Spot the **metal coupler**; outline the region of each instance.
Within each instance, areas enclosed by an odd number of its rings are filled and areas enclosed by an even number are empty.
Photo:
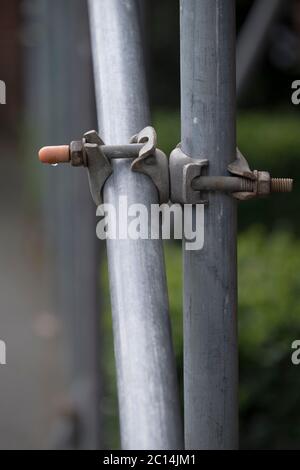
[[[112,159],[133,159],[131,166],[132,170],[146,175],[150,177],[157,189],[160,203],[167,203],[169,200],[169,168],[167,156],[161,150],[157,149],[157,136],[153,127],[145,127],[139,134],[133,136],[129,144],[123,145],[105,145],[96,131],[90,131],[84,134],[83,140],[73,142],[69,145],[45,147],[40,150],[39,155],[41,162],[50,164],[69,163],[76,167],[83,166],[87,168],[91,194],[96,205],[102,204],[102,191],[105,183],[108,178],[113,172]]]
[[[271,177],[269,173],[264,171],[250,170],[248,162],[238,149],[236,160],[228,166],[229,173],[235,176],[209,176],[203,175],[203,170],[208,167],[209,161],[205,159],[194,159],[184,154],[179,144],[176,149],[170,154],[170,177],[171,199],[172,203],[192,204],[207,203],[207,201],[201,192],[214,191],[220,191],[230,193],[237,199],[241,200],[245,200],[260,196],[266,196],[273,192],[291,192],[293,187],[293,180],[285,178],[276,179]]]

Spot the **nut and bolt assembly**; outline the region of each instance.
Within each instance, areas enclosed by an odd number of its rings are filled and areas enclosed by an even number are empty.
[[[272,178],[268,172],[264,171],[251,170],[245,158],[238,149],[236,158],[228,167],[229,176],[215,176],[206,174],[209,164],[209,160],[201,158],[197,159],[193,159],[183,152],[180,144],[171,152],[170,161],[171,199],[175,203],[190,204],[207,203],[206,193],[212,191],[219,191],[229,193],[236,199],[243,200],[266,196],[273,192],[291,192],[293,187],[293,180],[285,178]]]
[[[132,171],[141,173],[149,177],[152,181],[157,189],[160,203],[167,203],[169,200],[170,189],[169,188],[169,169],[167,156],[162,151],[157,148],[157,136],[153,127],[148,126],[132,137],[130,143],[122,145],[105,145],[96,131],[90,131],[84,134],[83,140],[78,141],[74,141],[69,145],[43,147],[39,153],[39,158],[42,163],[46,163],[54,165],[61,163],[71,163],[72,166],[77,167],[83,166],[87,168],[91,194],[96,205],[102,204],[102,191],[105,183],[108,178],[113,172],[112,159],[132,159],[131,167]]]
[[[39,153],[39,158],[42,163],[52,164],[69,163],[76,168],[81,166],[88,167],[88,159],[84,140],[70,142],[70,145],[52,146],[42,148]],[[138,158],[140,152],[144,145],[142,144],[130,144],[122,146],[103,145],[98,146],[108,159],[131,158]]]
[[[131,139],[131,143],[123,145],[106,145],[95,131],[87,132],[81,141],[74,141],[69,145],[46,147],[40,150],[39,155],[41,162],[51,164],[66,163],[70,162],[72,166],[77,167],[83,166],[87,168],[92,196],[97,205],[102,202],[101,192],[105,182],[113,171],[111,160],[128,158],[133,159],[131,167],[133,171],[138,171],[147,175],[152,179],[159,193],[160,202],[166,202],[170,200],[174,203],[190,204],[207,203],[202,193],[213,191],[220,191],[229,193],[238,200],[246,200],[259,197],[267,196],[271,193],[282,193],[291,192],[293,188],[293,180],[288,178],[271,178],[270,173],[265,171],[250,170],[248,162],[238,149],[236,159],[228,167],[229,176],[217,176],[202,174],[209,167],[209,161],[205,159],[195,160],[184,154],[179,146],[171,153],[169,162],[164,153],[156,148],[156,134],[153,128],[147,127]]]
[[[293,188],[293,180],[286,178],[272,178],[268,172],[253,171],[257,179],[252,180],[241,177],[227,176],[221,176],[217,177],[211,176],[201,176],[194,179],[192,183],[192,189],[199,191],[220,191],[232,193],[241,193],[239,192],[251,193],[262,196],[272,193],[282,193],[291,192]]]

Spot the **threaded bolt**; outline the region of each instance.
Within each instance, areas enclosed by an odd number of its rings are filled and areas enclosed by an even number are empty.
[[[291,192],[293,188],[293,180],[286,178],[271,178],[268,172],[255,171],[256,180],[252,180],[240,177],[214,176],[200,176],[195,178],[192,183],[192,189],[199,191],[222,191],[234,193],[253,193],[253,197],[258,196],[266,196],[272,192],[277,193]],[[247,198],[251,198],[248,195]]]
[[[253,181],[252,180],[240,178],[239,180],[240,182],[241,187],[239,191],[244,192],[248,192],[250,193],[254,191],[254,187],[255,185]]]
[[[283,193],[292,192],[293,188],[293,179],[283,178],[272,178],[271,181],[271,192],[279,193]]]

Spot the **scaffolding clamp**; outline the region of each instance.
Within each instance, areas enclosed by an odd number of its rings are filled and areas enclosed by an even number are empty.
[[[160,203],[168,202],[169,198],[169,169],[167,156],[161,150],[157,149],[157,136],[154,128],[148,126],[139,133],[132,137],[129,144],[121,145],[105,145],[103,141],[96,131],[92,130],[84,134],[83,139],[79,141],[73,141],[70,145],[46,147],[40,150],[39,155],[40,160],[44,163],[54,164],[70,162],[72,166],[78,167],[82,166],[87,168],[89,182],[91,194],[94,201],[97,206],[103,203],[102,194],[105,182],[113,172],[112,159],[133,159],[130,170],[147,175],[153,182],[158,192]]]
[[[180,143],[170,155],[170,177],[171,199],[172,203],[191,204],[207,204],[205,193],[212,191],[220,191],[229,193],[235,198],[239,200],[246,200],[258,197],[266,196],[273,192],[291,192],[293,187],[293,180],[286,178],[271,178],[270,173],[263,171],[251,170],[246,159],[237,148],[236,160],[228,166],[229,176],[211,176],[206,174],[209,163],[208,159],[201,158],[197,159],[191,158],[183,152]]]
[[[145,128],[138,134],[132,137],[131,142],[133,144],[143,144],[138,153],[138,157],[134,159],[131,165],[132,171],[139,172],[150,177],[157,189],[159,196],[159,203],[167,203],[169,200],[170,191],[169,178],[169,162],[167,157],[162,151],[157,148],[157,135],[155,129],[149,126]]]
[[[184,153],[181,148],[181,143],[172,151],[170,158],[169,166],[170,172],[170,192],[171,190],[170,198],[173,203],[192,204],[202,204],[207,202],[202,196],[201,192],[193,188],[192,184],[194,180],[202,175],[204,169],[208,167],[208,159],[193,159]]]

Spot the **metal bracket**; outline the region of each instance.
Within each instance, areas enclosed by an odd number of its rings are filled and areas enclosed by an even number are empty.
[[[237,148],[236,160],[228,166],[228,172],[235,176],[209,176],[203,175],[203,169],[208,167],[209,162],[205,159],[192,159],[184,153],[179,145],[171,154],[170,159],[170,171],[171,201],[175,203],[190,204],[204,204],[208,202],[202,196],[202,192],[213,191],[221,191],[232,194],[233,197],[240,200],[246,200],[254,198],[258,196],[264,196],[268,195],[272,192],[292,192],[293,180],[285,178],[276,179],[272,178],[268,172],[264,171],[251,170],[246,159]]]
[[[87,166],[90,188],[94,202],[98,205],[102,203],[102,191],[105,183],[108,178],[113,172],[113,168],[111,162],[111,158],[134,158],[131,167],[132,171],[138,172],[146,175],[150,177],[157,189],[159,196],[159,203],[169,202],[169,169],[167,156],[160,150],[156,148],[157,142],[157,137],[154,128],[148,126],[138,134],[133,136],[129,145],[121,146],[106,146],[95,130],[88,132],[84,135],[83,144],[84,150],[83,155],[86,154],[86,158],[83,164]],[[72,143],[71,146],[71,160],[73,163],[72,150]]]
[[[242,177],[252,181],[256,181],[258,176],[257,171],[256,174],[251,170],[248,163],[246,159],[237,147],[236,160],[228,165],[228,171],[232,174],[236,176]],[[238,192],[232,193],[233,197],[239,200],[246,200],[254,198],[256,195],[257,191],[252,191],[250,192]]]
[[[108,178],[113,172],[112,159],[133,159],[131,166],[132,170],[146,175],[152,180],[158,192],[160,204],[169,202],[169,171],[168,158],[161,150],[157,149],[157,136],[153,127],[145,127],[139,134],[133,136],[129,144],[121,145],[106,145],[95,130],[85,133],[83,138],[79,141],[74,141],[69,145],[45,147],[40,150],[39,157],[43,163],[54,164],[71,162],[72,166],[78,167],[83,166],[87,168],[90,188],[93,199],[96,205],[102,204],[102,191],[105,183]]]
[[[132,171],[138,172],[149,176],[158,190],[159,198],[159,203],[167,203],[169,200],[169,164],[167,156],[162,151],[157,148],[157,135],[155,129],[149,126],[145,128],[138,134],[132,137],[131,143],[140,143],[144,144],[139,153],[139,156],[132,162],[131,167]]]
[[[239,192],[233,192],[232,195],[236,199],[244,201],[258,197],[268,196],[272,192],[292,192],[293,180],[286,178],[275,179],[271,177],[270,173],[265,171],[251,170],[246,159],[237,148],[237,157],[235,161],[228,166],[228,171],[235,176],[242,177],[247,187],[251,189],[251,191],[246,190]]]
[[[172,152],[170,156],[170,169],[171,201],[175,203],[188,204],[204,204],[208,202],[204,199],[202,199],[201,192],[193,189],[192,187],[192,183],[195,178],[200,177],[204,170],[208,165],[208,160],[206,159],[195,160],[185,154],[182,150],[180,143]]]
[[[114,172],[110,161],[101,149],[104,143],[97,133],[96,131],[90,131],[84,134],[83,144],[86,155],[86,163],[91,194],[94,201],[97,206],[102,204],[102,191],[105,183],[109,176]],[[71,161],[72,159],[72,146],[71,148]]]

